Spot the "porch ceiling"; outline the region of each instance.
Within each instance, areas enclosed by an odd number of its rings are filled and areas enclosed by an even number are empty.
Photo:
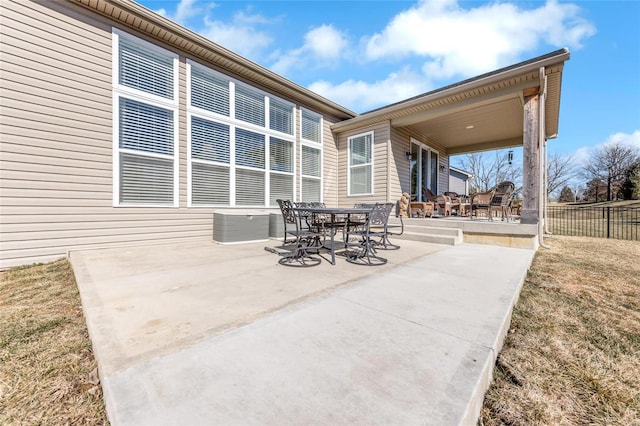
[[[450,155],[458,153],[510,147],[522,145],[523,141],[523,100],[517,96],[513,97],[499,100],[492,103],[468,108],[442,115],[434,114],[434,117],[423,116],[415,123],[402,125],[402,121],[394,123],[392,119],[392,125],[398,127],[407,127],[422,135],[427,139],[445,147]]]

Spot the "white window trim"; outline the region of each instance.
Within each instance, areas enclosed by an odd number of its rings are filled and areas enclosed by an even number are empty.
[[[370,131],[363,133],[353,135],[347,138],[347,196],[352,197],[356,197],[373,195],[375,192],[374,181],[375,183],[375,166],[374,162],[375,156],[375,138],[374,131]],[[351,194],[351,171],[352,167],[350,163],[351,163],[351,141],[356,138],[367,136],[367,135],[371,135],[371,162],[364,165],[359,165],[355,167],[371,166],[371,192],[367,193],[363,193]]]
[[[112,203],[113,207],[159,207],[164,208],[171,207],[175,208],[179,207],[179,70],[179,55],[120,30],[112,26],[112,109],[113,114],[112,129],[113,157],[112,170],[113,178]],[[172,156],[149,153],[145,153],[119,148],[119,101],[122,96],[131,99],[173,111],[173,137],[174,143]],[[174,179],[173,204],[120,203],[120,153],[131,153],[158,158],[173,159]],[[173,58],[173,99],[171,100],[119,84],[119,38],[126,38],[149,49]]]
[[[320,150],[320,176],[304,175],[301,167],[299,182],[300,193],[299,194],[299,199],[303,200],[302,187],[303,189],[302,182],[303,178],[318,180],[320,181],[320,202],[324,202],[324,146],[323,142],[324,136],[323,128],[324,128],[323,116],[303,107],[300,107],[300,114],[299,121],[302,126],[302,115],[303,111],[309,114],[317,116],[320,120],[320,141],[318,142],[302,138],[302,128],[300,131],[300,138],[301,144],[299,161],[302,166],[302,145],[303,145]]]
[[[293,180],[293,198],[296,192],[296,158],[297,153],[296,140],[296,108],[295,104],[235,79],[227,75],[187,58],[186,64],[187,104],[187,150],[188,154],[187,161],[187,207],[192,208],[222,207],[229,208],[274,208],[269,205],[270,197],[270,179],[271,173],[291,175]],[[228,125],[230,126],[230,164],[197,160],[197,162],[227,166],[230,168],[230,194],[229,205],[223,204],[192,204],[192,168],[191,147],[191,116],[194,116]],[[229,81],[229,116],[224,115],[196,107],[191,105],[191,67],[197,67],[207,72]],[[235,164],[236,156],[235,135],[238,128],[260,134],[265,137],[265,169]],[[263,205],[236,205],[236,171],[239,169],[265,172],[265,201]],[[241,120],[235,118],[235,89],[239,84],[265,97],[265,127]],[[291,141],[293,146],[293,172],[282,172],[270,170],[270,137]],[[269,128],[270,122],[269,104],[271,98],[290,105],[292,109],[292,128],[293,134],[284,133]]]

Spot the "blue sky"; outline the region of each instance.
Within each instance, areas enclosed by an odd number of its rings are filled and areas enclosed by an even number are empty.
[[[454,1],[273,1],[137,0],[143,5],[181,24],[223,46],[358,113],[363,112],[565,47],[569,48],[571,56],[564,69],[558,138],[549,142],[549,152],[562,155],[573,154],[578,164],[596,147],[615,141],[640,148],[640,1]]]

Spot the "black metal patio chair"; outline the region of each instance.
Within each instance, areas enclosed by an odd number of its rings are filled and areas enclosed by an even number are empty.
[[[384,238],[386,233],[386,225],[391,209],[385,204],[376,203],[367,215],[363,224],[349,231],[349,235],[355,235],[361,238],[356,244],[358,248],[347,253],[347,261],[354,264],[369,266],[375,266],[382,265],[387,263],[387,259],[377,255],[376,246],[381,245],[374,240]],[[348,235],[345,242],[350,246]]]
[[[278,263],[285,266],[302,267],[306,267],[315,266],[321,263],[321,259],[312,255],[317,253],[322,244],[321,240],[324,236],[324,229],[306,225],[310,213],[303,210],[299,210],[291,201],[278,199],[277,202],[280,208],[285,226],[285,234],[284,245],[292,244],[293,248],[290,253],[286,254],[280,259]],[[288,241],[287,236],[293,236],[293,241]]]
[[[373,231],[384,235],[378,240],[374,242],[376,248],[386,250],[396,250],[400,248],[400,246],[391,242],[389,237],[393,235],[401,235],[404,230],[404,224],[401,216],[400,218],[400,224],[389,224],[388,220],[395,206],[393,203],[383,203],[388,213],[387,219],[384,225],[373,225]],[[367,215],[358,215],[358,217],[350,222],[353,227],[363,226]],[[371,209],[377,204],[373,203],[358,203],[354,204],[354,208],[367,208]]]

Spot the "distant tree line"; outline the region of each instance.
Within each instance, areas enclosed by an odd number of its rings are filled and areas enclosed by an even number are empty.
[[[616,143],[605,145],[594,151],[582,169],[576,173],[576,177],[582,178],[586,183],[584,189],[578,186],[574,189],[567,185],[561,189],[558,201],[562,202],[581,201],[593,202],[621,200],[640,200],[640,149]]]
[[[547,159],[547,190],[549,196],[561,202],[576,202],[584,201],[591,202],[621,200],[640,200],[640,149],[616,143],[604,145],[593,152],[585,164],[581,166],[576,161],[573,155],[550,154]],[[513,181],[516,185],[516,193],[522,190],[522,161],[513,161],[513,150],[496,150],[498,151],[473,153],[462,156],[457,161],[458,166],[473,175],[470,181],[470,194],[486,191],[501,181]]]

